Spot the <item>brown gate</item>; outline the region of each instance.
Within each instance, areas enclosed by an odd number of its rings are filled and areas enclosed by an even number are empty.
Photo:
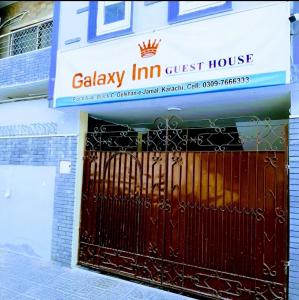
[[[97,143],[97,150],[89,148],[85,153],[83,195],[82,199],[79,264],[104,270],[164,286],[197,294],[223,299],[286,299],[287,223],[288,217],[287,196],[286,151],[279,149],[284,147],[282,136],[274,142],[277,131],[266,132],[276,150],[246,151],[245,139],[238,128],[216,126],[214,121],[207,131],[202,128],[190,129],[179,129],[170,123],[141,135],[128,129],[121,132],[103,129],[93,133],[93,148]],[[260,126],[258,136],[266,137],[265,129]],[[243,151],[237,144],[242,140]],[[263,148],[260,142],[258,148]]]

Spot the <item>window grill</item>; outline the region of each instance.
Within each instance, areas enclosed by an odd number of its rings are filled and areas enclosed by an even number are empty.
[[[8,57],[9,56],[13,56],[24,53],[48,47],[51,45],[51,41],[53,25],[53,20],[48,20],[33,26],[28,27],[20,29],[4,35],[0,36],[0,58]]]

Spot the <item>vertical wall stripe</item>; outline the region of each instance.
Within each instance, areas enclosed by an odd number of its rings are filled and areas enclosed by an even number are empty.
[[[51,109],[53,106],[54,86],[55,85],[56,69],[57,56],[58,44],[59,24],[60,20],[60,1],[56,1],[55,0],[54,5],[53,25],[52,40],[51,57],[50,70],[49,78],[48,93],[48,100],[49,100],[48,104]]]

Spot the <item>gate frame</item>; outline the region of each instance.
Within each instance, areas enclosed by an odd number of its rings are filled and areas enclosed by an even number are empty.
[[[108,133],[106,128],[110,126],[109,125],[105,125],[100,128],[101,129],[97,129],[92,133],[90,133],[86,135],[86,146],[90,145],[91,144],[89,138],[90,138],[90,134],[93,135],[93,138],[100,133],[100,134],[104,133]],[[287,208],[288,220],[290,219],[289,214],[289,203],[288,199],[289,199],[288,191],[289,175],[287,171],[286,170],[287,176],[287,180],[285,184],[286,188],[285,190],[287,194],[287,202],[286,200]],[[288,150],[287,135],[288,131],[286,127],[284,137],[281,139],[285,141],[285,148],[284,150],[286,154],[285,156],[287,161],[288,159]],[[144,142],[141,136],[138,132],[135,146],[137,146],[137,150],[140,151],[140,146]],[[220,128],[219,132],[219,127],[215,126],[215,121],[213,121],[209,124],[212,124],[213,129],[215,129],[217,133],[217,134],[222,132]],[[285,290],[287,296],[288,290],[288,282],[289,276],[288,272],[287,272],[285,286]],[[288,246],[289,244],[289,222],[287,222],[288,226],[287,243],[286,247],[287,251],[289,248]],[[177,130],[177,128],[173,128],[168,126],[168,121],[166,121],[167,127],[166,125],[166,130]],[[105,269],[105,267],[102,267],[98,268],[94,266],[89,266],[93,269],[100,270]],[[121,147],[121,149],[119,153],[126,152],[127,149],[123,149],[120,144],[116,146]],[[212,299],[218,299],[213,296],[213,295],[208,294],[204,296],[206,296]],[[216,146],[218,151],[224,151],[221,146],[218,145]],[[123,276],[127,277],[127,276],[114,272],[109,269],[108,273],[109,272],[111,272],[119,275],[123,277]],[[285,262],[286,270],[287,271],[287,269],[289,257],[287,257],[287,261]],[[129,130],[125,131],[130,134],[131,130],[129,126],[125,127]],[[167,152],[168,143],[167,139],[165,145],[165,149]],[[259,118],[254,117],[254,121],[260,122]],[[170,289],[179,290],[181,289],[179,288],[171,287]],[[133,278],[138,281],[140,279],[137,279],[133,276],[128,276],[128,277]],[[166,289],[170,288],[162,285],[159,286]],[[269,122],[267,126],[270,124],[270,120],[268,119],[264,121]],[[155,286],[156,286],[156,284],[151,282],[152,281],[147,281]],[[103,142],[107,144],[107,140]],[[142,281],[146,281],[148,280],[142,279]],[[164,130],[160,128],[159,128],[158,130]],[[194,295],[191,290],[190,293]],[[110,125],[113,126],[117,126],[117,124],[115,125]],[[126,134],[124,135],[122,134],[123,138]],[[78,245],[78,251],[79,249],[79,243]],[[109,162],[107,160],[106,164]],[[101,140],[102,144],[103,140]],[[257,143],[258,147],[259,143]],[[258,152],[261,150],[257,150]],[[117,152],[115,156],[118,154]],[[218,120],[220,119],[215,119]],[[105,171],[106,173],[106,168]],[[79,264],[79,259],[78,262]],[[218,298],[221,299],[223,298]],[[288,251],[287,252],[288,255]]]

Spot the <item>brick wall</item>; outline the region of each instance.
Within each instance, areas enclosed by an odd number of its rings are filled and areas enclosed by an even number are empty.
[[[15,56],[10,57],[6,58],[0,60],[0,87],[22,84],[29,82],[39,81],[44,80],[48,80],[49,75],[50,63],[50,48],[46,48],[35,51],[29,52]]]
[[[289,183],[290,205],[290,253],[289,283],[289,300],[295,300],[299,299],[299,118],[294,119],[290,119],[289,136]]]
[[[52,259],[64,265],[71,265],[72,242],[74,201],[76,163],[77,141],[77,136],[47,136],[45,137],[4,137],[0,138],[0,165],[21,165],[44,166],[56,166],[55,192],[54,197],[54,212],[53,221],[52,244]],[[60,174],[59,166],[61,160],[71,161],[71,170],[70,174]]]

